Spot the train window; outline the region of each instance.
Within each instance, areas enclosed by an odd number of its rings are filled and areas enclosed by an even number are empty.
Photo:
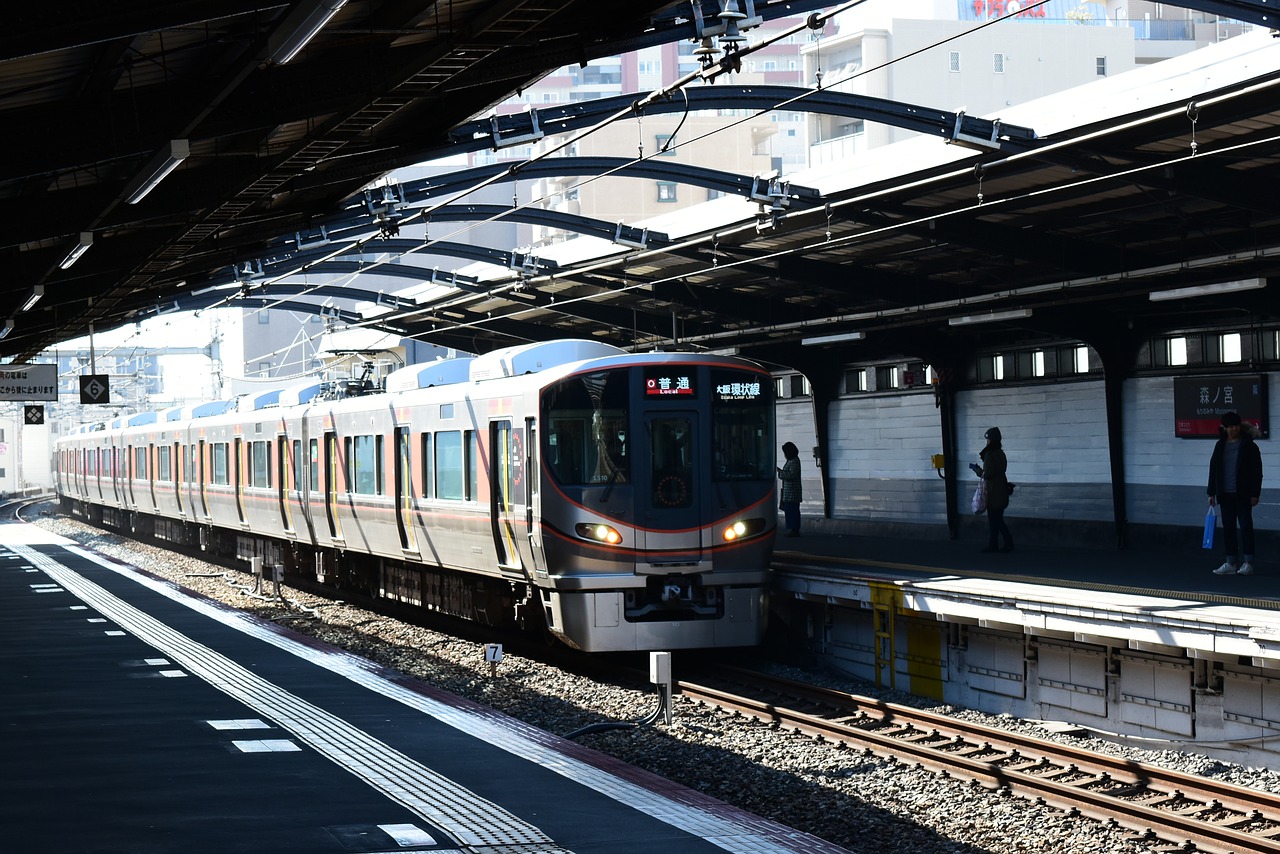
[[[250,467],[250,486],[264,488],[270,486],[270,444],[264,441],[253,441],[249,443]]]
[[[318,492],[320,488],[319,469],[319,440],[315,438],[309,440],[309,456],[308,460],[309,478],[309,488],[313,491]]]
[[[628,372],[621,370],[571,377],[552,386],[544,396],[543,419],[548,428],[544,436],[544,460],[561,483],[573,485],[623,483],[630,481]]]
[[[345,440],[349,470],[348,481],[354,493],[370,495],[383,495],[383,436],[351,436]]]
[[[170,462],[171,464],[170,449],[166,446],[162,446],[157,449],[157,479],[166,482],[170,480],[171,474]]]
[[[134,449],[134,479],[139,479],[143,480],[147,479],[147,447],[139,447]]]
[[[436,497],[443,499],[460,500],[464,499],[464,473],[462,435],[460,431],[438,432],[435,437],[435,446]]]
[[[668,508],[690,507],[693,491],[689,488],[692,483],[692,426],[689,419],[681,417],[654,418],[650,424],[651,474],[655,504]]]
[[[228,446],[226,442],[213,443],[211,447],[212,464],[211,483],[221,485],[226,485],[230,484],[228,465]]]
[[[478,484],[478,437],[474,431],[467,431],[467,492],[466,499],[471,500],[477,500],[479,495]]]
[[[715,393],[712,412],[713,477],[718,480],[771,480],[774,475],[773,429],[769,395],[771,385],[757,376],[738,372],[714,371],[712,377]]]
[[[302,491],[302,483],[304,463],[302,457],[302,445],[301,440],[296,439],[291,442],[291,448],[293,468],[292,488],[296,491]]]
[[[432,434],[424,431],[421,435],[420,459],[421,463],[421,497],[430,498],[432,494],[433,479],[432,474]]]

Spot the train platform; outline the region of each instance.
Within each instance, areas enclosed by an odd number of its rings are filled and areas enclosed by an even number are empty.
[[[195,852],[502,852],[506,854],[594,854],[598,852],[838,852],[844,849],[757,817],[339,650],[196,597],[27,524],[0,524],[0,735],[6,773],[0,776],[0,845],[5,851],[56,854]]]
[[[946,622],[964,623],[1032,635],[1067,637],[1078,641],[1197,657],[1248,657],[1259,667],[1280,668],[1280,563],[1263,558],[1252,575],[1217,575],[1212,571],[1222,563],[1220,551],[1172,547],[1165,549],[1110,549],[1037,546],[1020,542],[1012,553],[982,553],[983,542],[924,536],[885,537],[832,530],[820,520],[798,538],[780,538],[774,557],[778,595],[864,608],[887,599],[899,607]]]

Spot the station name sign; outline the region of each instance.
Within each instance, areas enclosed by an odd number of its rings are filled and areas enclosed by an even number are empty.
[[[30,401],[56,401],[58,396],[57,373],[57,364],[6,364],[0,366],[0,400],[21,402]]]
[[[1269,438],[1269,427],[1267,415],[1266,375],[1249,374],[1245,375],[1221,375],[1198,377],[1174,377],[1174,392],[1175,436],[1181,438],[1218,438],[1221,418],[1224,413],[1235,411],[1242,420],[1258,428],[1261,438]]]

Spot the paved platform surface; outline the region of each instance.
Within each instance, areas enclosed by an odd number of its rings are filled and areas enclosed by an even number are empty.
[[[759,818],[433,688],[382,670],[368,662],[183,593],[29,525],[0,524],[0,851],[16,854],[125,854],[267,852],[271,854],[410,851],[597,854],[625,852],[838,852],[844,850]]]
[[[1161,549],[1124,549],[1043,547],[1021,541],[1012,553],[984,554],[981,541],[909,536],[895,537],[806,531],[796,538],[779,538],[775,555],[779,565],[805,564],[856,567],[916,579],[944,573],[996,579],[1019,579],[1045,583],[1124,588],[1142,592],[1255,600],[1258,607],[1280,609],[1280,555],[1273,559],[1263,554],[1255,563],[1256,572],[1249,576],[1217,576],[1212,571],[1224,562],[1220,551],[1180,547]]]

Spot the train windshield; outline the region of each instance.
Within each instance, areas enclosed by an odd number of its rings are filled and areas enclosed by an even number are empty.
[[[555,385],[547,394],[544,421],[547,431],[545,441],[545,461],[560,483],[570,485],[622,484],[630,481],[628,402],[628,371],[605,371],[573,377]]]
[[[736,371],[712,371],[714,393],[713,400],[712,434],[714,452],[713,477],[722,481],[771,479],[773,475],[773,427],[770,415],[769,387],[761,381],[760,375]]]

